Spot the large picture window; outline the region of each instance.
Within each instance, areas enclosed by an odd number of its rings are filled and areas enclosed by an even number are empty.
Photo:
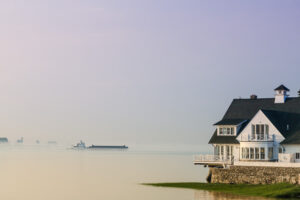
[[[273,147],[270,147],[266,149],[265,147],[242,147],[241,150],[241,159],[250,160],[265,160],[266,158],[270,160],[274,159],[273,158]],[[300,158],[300,152],[299,154],[299,160]],[[268,150],[268,152],[265,151]]]
[[[217,157],[218,155],[220,159],[230,159],[233,155],[233,153],[234,149],[232,145],[216,145],[215,148],[215,154]]]

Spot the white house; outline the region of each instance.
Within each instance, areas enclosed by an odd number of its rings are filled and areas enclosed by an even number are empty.
[[[214,124],[216,129],[209,142],[214,148],[214,155],[200,155],[195,157],[194,163],[212,166],[228,164],[235,165],[242,165],[245,163],[255,163],[257,165],[262,165],[262,163],[271,162],[275,165],[286,163],[295,163],[299,162],[300,167],[300,97],[288,97],[289,89],[281,85],[275,89],[275,98],[257,98],[256,94],[247,99],[234,99],[225,114],[222,120]]]

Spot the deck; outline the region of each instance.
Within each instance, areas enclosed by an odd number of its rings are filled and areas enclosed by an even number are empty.
[[[250,161],[252,160],[234,160],[233,157],[227,157],[216,155],[198,155],[194,156],[194,165],[202,165],[212,167],[226,167],[231,165],[238,166],[247,166],[268,167],[300,167],[300,159],[298,160],[295,159],[295,154],[291,154],[281,153],[277,155],[279,159],[275,161],[274,160],[270,161],[266,160],[255,161],[257,160]]]
[[[196,155],[194,158],[194,164],[197,165],[214,166],[222,166],[229,165],[233,164],[233,161],[232,157],[227,157],[227,158],[222,156],[216,155]]]

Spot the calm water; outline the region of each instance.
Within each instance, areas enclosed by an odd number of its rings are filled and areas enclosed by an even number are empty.
[[[193,153],[137,151],[83,151],[67,150],[64,148],[50,147],[40,147],[18,146],[10,147],[0,147],[0,199],[47,200],[80,200],[84,199],[127,200],[166,200],[170,199],[175,200],[226,199],[263,199],[261,198],[245,198],[197,190],[166,188],[160,188],[140,185],[139,183],[155,182],[196,181],[204,182],[208,172],[207,168],[192,165]]]

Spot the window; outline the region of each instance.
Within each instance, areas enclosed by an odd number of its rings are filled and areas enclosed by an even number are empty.
[[[269,147],[268,150],[268,158],[269,160],[273,159],[273,147]]]
[[[264,140],[264,125],[260,125],[260,139],[263,140]]]
[[[251,139],[254,140],[255,138],[255,125],[252,124],[252,130]]]
[[[296,159],[300,159],[300,153],[296,153]]]
[[[220,151],[219,146],[218,144],[215,148],[215,155],[219,155]]]
[[[249,159],[249,158],[253,159],[254,155],[254,149],[252,148],[243,147],[242,150],[242,159]]]
[[[254,159],[254,148],[250,148],[250,159]]]
[[[260,125],[257,124],[256,127],[256,139],[260,140]]]
[[[221,127],[217,130],[219,130],[219,133],[217,134],[222,135],[235,135],[235,128],[233,127]]]
[[[223,135],[223,128],[219,128],[219,135]]]
[[[266,124],[265,126],[266,138],[267,140],[269,137],[269,125]]]
[[[242,158],[245,159],[246,157],[246,153],[245,148],[242,148]]]
[[[260,148],[260,159],[264,160],[265,158],[265,148]]]
[[[246,148],[246,159],[249,159],[249,148]]]
[[[255,159],[259,159],[259,148],[256,147],[255,150]]]
[[[241,158],[243,159],[260,160],[265,160],[268,155],[268,159],[273,159],[273,147],[269,147],[268,150],[269,150],[267,155],[266,155],[266,149],[263,147],[253,147],[247,148],[249,147],[245,147],[241,148]],[[300,152],[299,154],[299,160],[300,158]]]
[[[257,125],[252,124],[251,137],[252,140],[264,140],[269,138],[269,126],[266,124],[255,124]]]
[[[221,156],[225,155],[224,154],[224,146],[221,146]]]
[[[281,145],[278,149],[278,153],[285,153],[285,148],[282,146]]]
[[[226,158],[229,159],[230,153],[230,146],[226,146]]]

